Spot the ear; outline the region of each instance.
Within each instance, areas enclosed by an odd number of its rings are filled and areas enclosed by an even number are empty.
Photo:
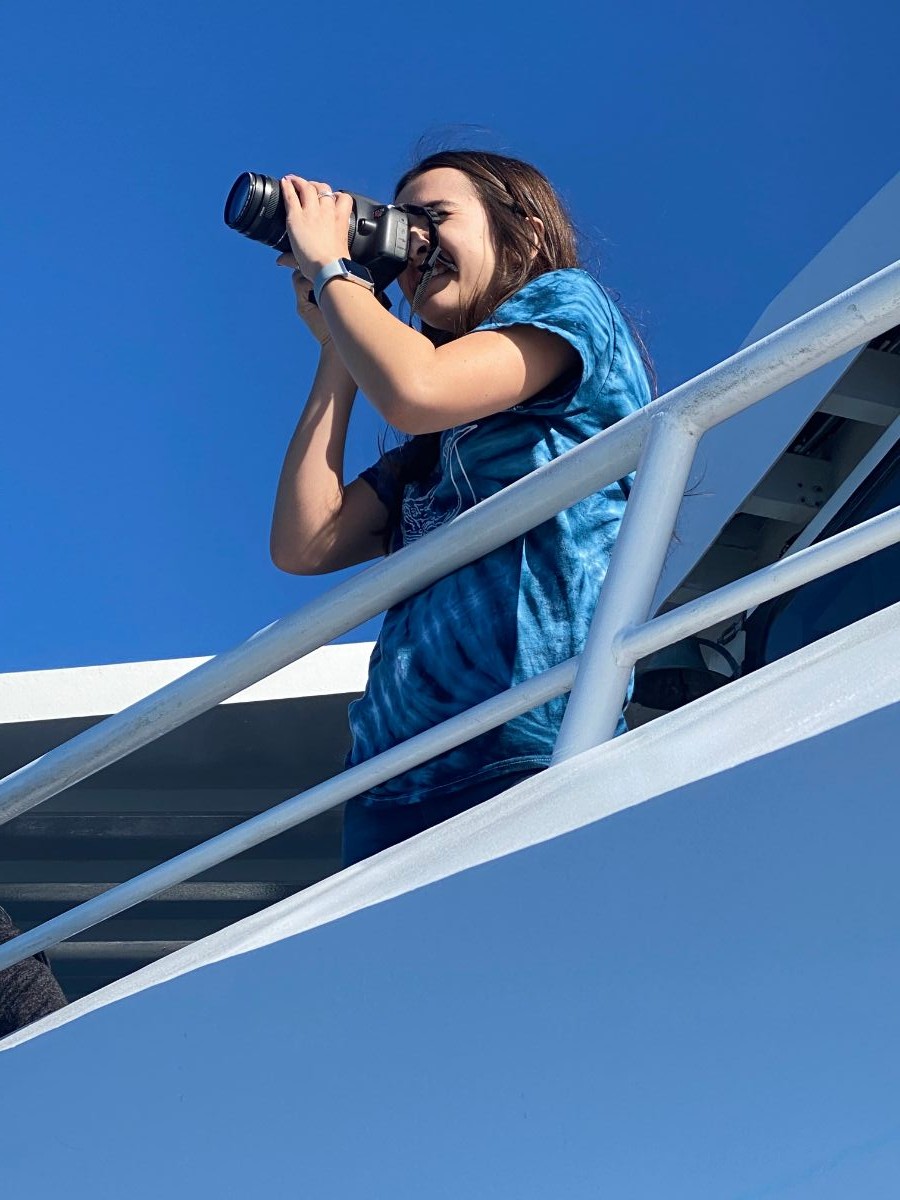
[[[531,225],[531,236],[533,243],[533,248],[531,252],[531,257],[532,261],[536,257],[544,236],[544,223],[540,217],[534,216],[528,216],[524,219]]]

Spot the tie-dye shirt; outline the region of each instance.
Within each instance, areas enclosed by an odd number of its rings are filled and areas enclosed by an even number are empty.
[[[360,762],[582,651],[631,484],[630,476],[590,496],[518,538],[422,590],[389,610],[371,658],[366,693],[349,707],[352,742],[348,766]],[[439,461],[429,479],[404,486],[400,527],[394,538],[395,549],[416,539],[646,404],[651,398],[643,363],[621,314],[596,280],[580,269],[549,272],[529,282],[477,328],[486,331],[531,324],[564,337],[578,351],[582,369],[510,409],[442,432]],[[374,789],[361,799],[367,804],[408,804],[497,775],[548,766],[566,703],[563,695]],[[387,454],[362,475],[390,510],[397,501],[398,467],[409,443]]]

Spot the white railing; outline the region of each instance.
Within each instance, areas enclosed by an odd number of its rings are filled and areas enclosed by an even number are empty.
[[[662,616],[648,618],[699,438],[707,430],[900,322],[900,261],[888,267],[681,386],[409,546],[347,580],[317,600],[0,781],[0,824],[12,819],[321,646],[448,573],[480,557],[632,471],[637,473],[584,653],[557,666],[293,798],[23,934],[0,947],[0,970],[51,946],[565,692],[572,691],[554,757],[554,765],[613,736],[634,662],[653,651],[900,540],[900,510],[895,509]]]

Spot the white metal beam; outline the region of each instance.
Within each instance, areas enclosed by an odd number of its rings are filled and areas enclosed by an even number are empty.
[[[867,349],[856,359],[852,367],[827,396],[820,408],[823,412],[886,428],[900,413],[900,355]]]
[[[835,489],[833,466],[830,462],[792,453],[784,454],[739,507],[741,512],[803,526],[815,515]]]

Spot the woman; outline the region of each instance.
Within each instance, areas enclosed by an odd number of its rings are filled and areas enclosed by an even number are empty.
[[[431,154],[403,176],[394,201],[411,213],[410,257],[399,286],[422,320],[420,332],[387,313],[372,292],[337,274],[334,261],[346,257],[351,199],[322,183],[287,175],[282,181],[292,253],[278,262],[292,267],[299,314],[321,345],[321,357],[309,400],[287,453],[276,500],[271,547],[275,565],[298,574],[333,571],[396,550],[647,403],[652,397],[642,356],[628,325],[601,286],[579,266],[573,227],[550,183],[535,167],[507,156],[464,150]],[[581,651],[631,484],[625,478],[389,610],[372,657],[366,694],[350,708],[351,766]],[[345,812],[344,862],[347,866],[490,797],[548,765],[566,701],[561,697],[348,802]],[[342,479],[346,430],[357,386],[391,426],[412,437],[350,484]],[[318,307],[309,301],[311,281],[319,287]]]

